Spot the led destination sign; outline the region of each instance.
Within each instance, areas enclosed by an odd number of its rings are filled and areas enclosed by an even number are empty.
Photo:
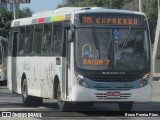
[[[130,16],[132,15],[128,16],[126,15],[122,16],[124,15],[119,16],[115,15],[111,14],[113,15],[108,14],[110,15],[104,14],[81,14],[80,17],[80,22],[83,24],[94,24],[109,25],[135,25],[133,26],[141,25],[141,17],[139,16]]]

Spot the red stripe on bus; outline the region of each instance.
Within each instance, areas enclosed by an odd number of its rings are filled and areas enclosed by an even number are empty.
[[[44,23],[44,18],[38,18],[38,23]]]

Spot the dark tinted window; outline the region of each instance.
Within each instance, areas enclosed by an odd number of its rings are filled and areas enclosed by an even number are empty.
[[[44,30],[42,38],[42,54],[50,54],[51,52],[51,44],[52,30],[52,24],[45,24],[44,26]]]
[[[8,55],[11,55],[12,51],[12,39],[13,33],[13,29],[11,29],[10,32],[9,37],[8,50]]]
[[[40,54],[41,52],[41,47],[42,35],[43,25],[36,25],[35,28],[34,39],[33,52],[36,54]]]
[[[52,53],[55,54],[60,54],[61,50],[61,46],[62,36],[62,24],[58,23],[56,24],[54,24],[53,33],[53,42]]]
[[[21,27],[20,30],[20,36],[19,41],[18,54],[21,55],[25,53],[24,49],[25,45],[24,47],[25,43],[24,45],[25,39],[25,27]]]
[[[26,54],[28,54],[32,53],[32,49],[33,39],[33,34],[34,26],[27,26],[26,29],[25,44],[25,50]]]

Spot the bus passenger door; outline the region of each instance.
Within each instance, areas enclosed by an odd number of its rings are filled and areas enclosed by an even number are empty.
[[[63,65],[62,74],[62,90],[63,98],[67,99],[68,97],[68,92],[69,84],[70,80],[69,82],[70,74],[69,76],[70,72],[70,53],[69,55],[70,48],[69,46],[70,44],[67,39],[68,33],[68,31],[64,26],[63,31],[63,41],[64,39],[63,46],[63,63],[62,67]]]
[[[66,59],[67,57],[66,64],[66,99],[68,97],[69,93],[69,87],[70,87],[72,82],[71,81],[71,74],[72,76],[71,68],[71,64],[72,66],[71,61],[71,42],[68,41],[68,30],[66,30]]]
[[[12,61],[11,59],[12,65],[12,74],[11,72],[12,76],[11,78],[12,80],[12,92],[17,92],[17,77],[16,79],[17,73],[17,47],[19,36],[19,32],[18,31],[14,31],[12,41],[13,39],[12,45],[13,43],[12,50]]]

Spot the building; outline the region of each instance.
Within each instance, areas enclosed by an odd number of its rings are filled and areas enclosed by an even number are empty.
[[[20,3],[16,3],[15,5],[16,9],[20,9]],[[11,3],[9,9],[9,10],[13,10],[13,3]]]
[[[0,3],[0,8],[3,8],[10,11],[13,10],[13,4],[11,3]],[[15,5],[18,10],[20,8],[20,4],[18,3],[15,4]]]
[[[0,3],[0,8],[8,9],[8,4],[4,3]]]
[[[66,4],[68,0],[62,0],[62,4]]]

